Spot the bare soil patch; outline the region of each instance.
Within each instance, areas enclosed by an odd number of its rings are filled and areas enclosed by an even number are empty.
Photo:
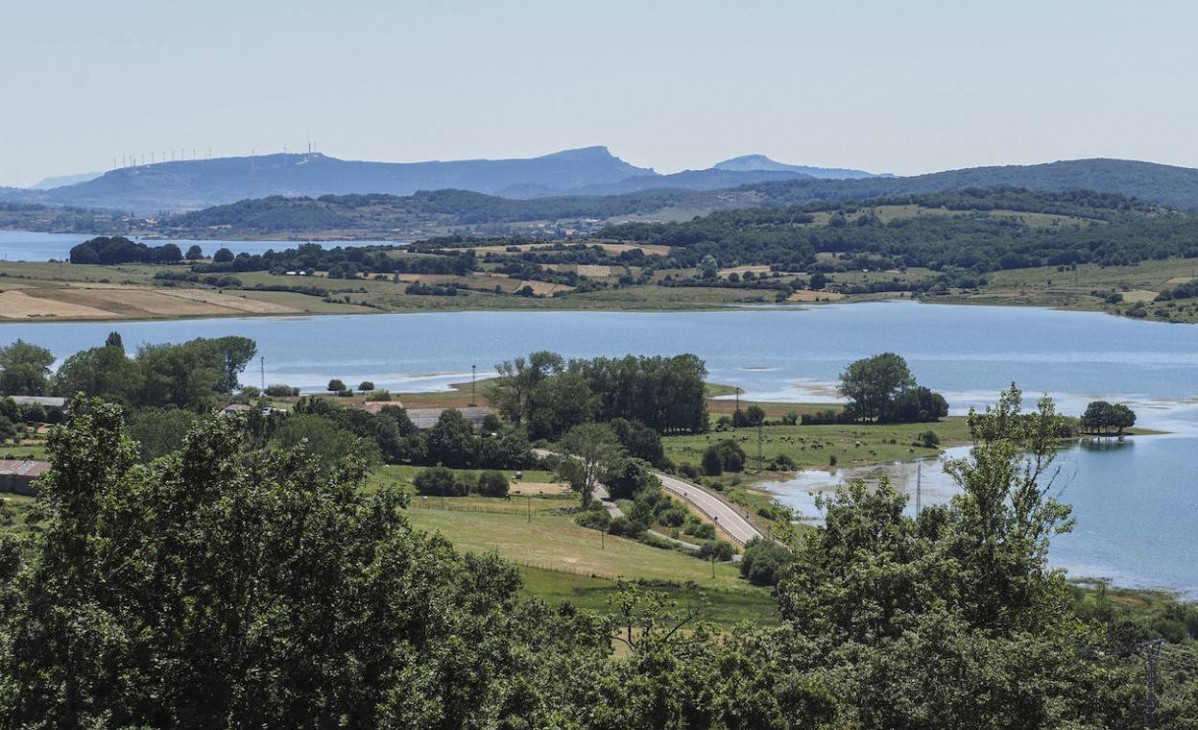
[[[511,484],[509,490],[512,495],[530,496],[545,495],[556,495],[568,493],[570,491],[567,485],[556,483],[514,481]]]
[[[797,290],[787,297],[787,301],[792,302],[836,301],[844,298],[843,294],[835,292],[826,292],[806,290]]]
[[[111,318],[111,313],[95,307],[77,303],[43,298],[29,295],[30,290],[11,290],[0,293],[0,317],[7,319],[23,319],[39,317],[54,318]],[[46,290],[31,290],[36,292]]]

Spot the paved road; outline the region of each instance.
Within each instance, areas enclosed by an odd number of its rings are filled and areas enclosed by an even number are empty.
[[[734,507],[704,488],[660,472],[654,472],[666,490],[692,504],[704,514],[718,523],[732,539],[742,545],[755,537],[764,537],[763,533],[756,527]],[[616,504],[612,502],[606,488],[600,485],[596,488],[594,496],[602,501],[613,517],[620,516],[621,512]],[[535,448],[534,452],[543,457],[553,455],[551,451]]]
[[[663,487],[674,495],[680,497],[694,505],[703,513],[717,522],[733,540],[743,545],[754,537],[764,537],[763,533],[759,530],[734,507],[704,488],[660,472],[655,472]]]

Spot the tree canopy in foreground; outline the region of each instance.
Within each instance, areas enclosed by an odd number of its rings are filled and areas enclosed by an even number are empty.
[[[0,533],[0,728],[264,727],[449,728],[1136,728],[1144,726],[1144,667],[1135,645],[1154,634],[1119,621],[1115,613],[1081,615],[1063,576],[1046,563],[1049,540],[1070,526],[1069,508],[1052,498],[1052,452],[1058,417],[1047,399],[1029,415],[1020,412],[1020,393],[1012,387],[994,408],[970,417],[975,456],[948,465],[963,492],[948,504],[905,516],[905,499],[886,484],[851,483],[825,503],[825,525],[791,541],[793,556],[777,588],[781,625],[744,627],[723,635],[634,586],[617,594],[609,617],[522,597],[518,570],[493,555],[462,555],[442,538],[413,530],[403,515],[404,497],[389,488],[366,493],[359,464],[270,450],[247,451],[242,417],[209,417],[197,422],[180,451],[140,465],[116,405],[76,400],[70,421],[49,438],[53,469],[42,483],[43,530],[28,539]],[[1198,672],[1172,664],[1160,705],[1161,727],[1190,728],[1198,714]],[[1176,636],[1169,651],[1192,651],[1192,640]]]

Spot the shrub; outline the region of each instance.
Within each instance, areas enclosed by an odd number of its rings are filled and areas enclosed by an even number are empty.
[[[612,519],[608,529],[609,534],[636,539],[643,535],[648,528],[646,524],[638,520],[630,519],[625,516],[621,516]]]
[[[413,482],[418,494],[429,496],[463,496],[468,492],[459,490],[459,485],[455,479],[453,471],[445,467],[435,466],[424,469],[415,476]]]
[[[720,476],[723,472],[723,461],[719,452],[714,445],[710,445],[703,453],[701,463],[703,474],[710,476]]]
[[[590,529],[605,531],[609,531],[613,521],[607,510],[600,506],[596,509],[589,509],[581,512],[575,516],[575,521],[579,526]]]
[[[930,448],[937,448],[940,444],[940,440],[937,434],[930,429],[919,434],[916,438],[915,445]]]
[[[678,474],[684,478],[692,481],[696,481],[702,477],[702,471],[697,467],[691,464],[683,464],[678,467]]]
[[[787,454],[780,454],[773,458],[769,464],[770,471],[796,471],[798,467],[794,459]]]
[[[726,439],[710,445],[704,452],[702,459],[703,472],[710,476],[718,476],[725,471],[738,472],[743,470],[745,459],[745,454],[742,448],[734,441]]]
[[[487,470],[482,473],[479,478],[477,487],[477,491],[480,495],[488,497],[507,497],[509,492],[509,482],[507,477],[503,472],[495,470]]]
[[[718,540],[709,540],[702,544],[696,553],[696,557],[706,560],[713,557],[720,562],[726,562],[732,560],[736,552],[734,547],[730,544],[724,541]]]
[[[671,527],[681,527],[686,521],[689,515],[685,509],[679,506],[675,506],[667,509],[658,514],[658,521],[662,524]]]
[[[372,389],[365,393],[364,398],[365,402],[388,402],[392,400],[392,395],[389,390],[383,389],[378,390]]]
[[[684,532],[697,538],[709,540],[714,539],[716,534],[714,524],[696,520],[686,526]]]
[[[265,390],[265,395],[273,397],[281,397],[298,396],[300,391],[298,387],[294,387],[284,384],[268,385]]]
[[[755,537],[747,543],[740,564],[741,575],[754,585],[763,586],[775,586],[793,561],[793,556],[787,548],[779,543]]]

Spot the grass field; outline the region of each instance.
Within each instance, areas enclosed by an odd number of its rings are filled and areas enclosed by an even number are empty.
[[[937,455],[941,451],[912,445],[919,434],[932,429],[945,447],[969,442],[967,419],[963,417],[949,417],[937,423],[923,424],[888,424],[884,425],[834,424],[826,425],[766,426],[761,429],[760,453],[765,463],[782,454],[788,455],[801,468],[827,468],[833,455],[839,466],[903,460]],[[678,464],[699,465],[704,450],[711,444],[724,439],[736,440],[748,457],[747,469],[755,472],[758,461],[758,431],[750,427],[731,431],[682,436],[671,436],[663,439],[666,456]],[[798,410],[802,407],[786,404],[764,404],[776,411],[785,409]]]
[[[517,564],[578,575],[611,579],[626,578],[675,581],[692,581],[704,588],[718,587],[727,590],[749,590],[749,586],[740,579],[738,570],[733,564],[716,564],[714,579],[711,564],[674,551],[658,549],[636,542],[580,527],[569,516],[535,516],[530,522],[526,515],[460,512],[430,509],[409,510],[409,517],[413,525],[421,529],[441,532],[462,550],[493,551]]]
[[[745,586],[743,590],[728,590],[718,587],[681,584],[672,582],[648,582],[648,589],[665,593],[678,603],[679,608],[702,605],[703,611],[699,618],[729,628],[746,621],[761,624],[773,624],[779,620],[776,603],[767,590]],[[580,608],[603,612],[612,610],[611,600],[618,590],[618,583],[614,580],[523,566],[521,570],[525,582],[524,593],[551,604],[570,603]]]

